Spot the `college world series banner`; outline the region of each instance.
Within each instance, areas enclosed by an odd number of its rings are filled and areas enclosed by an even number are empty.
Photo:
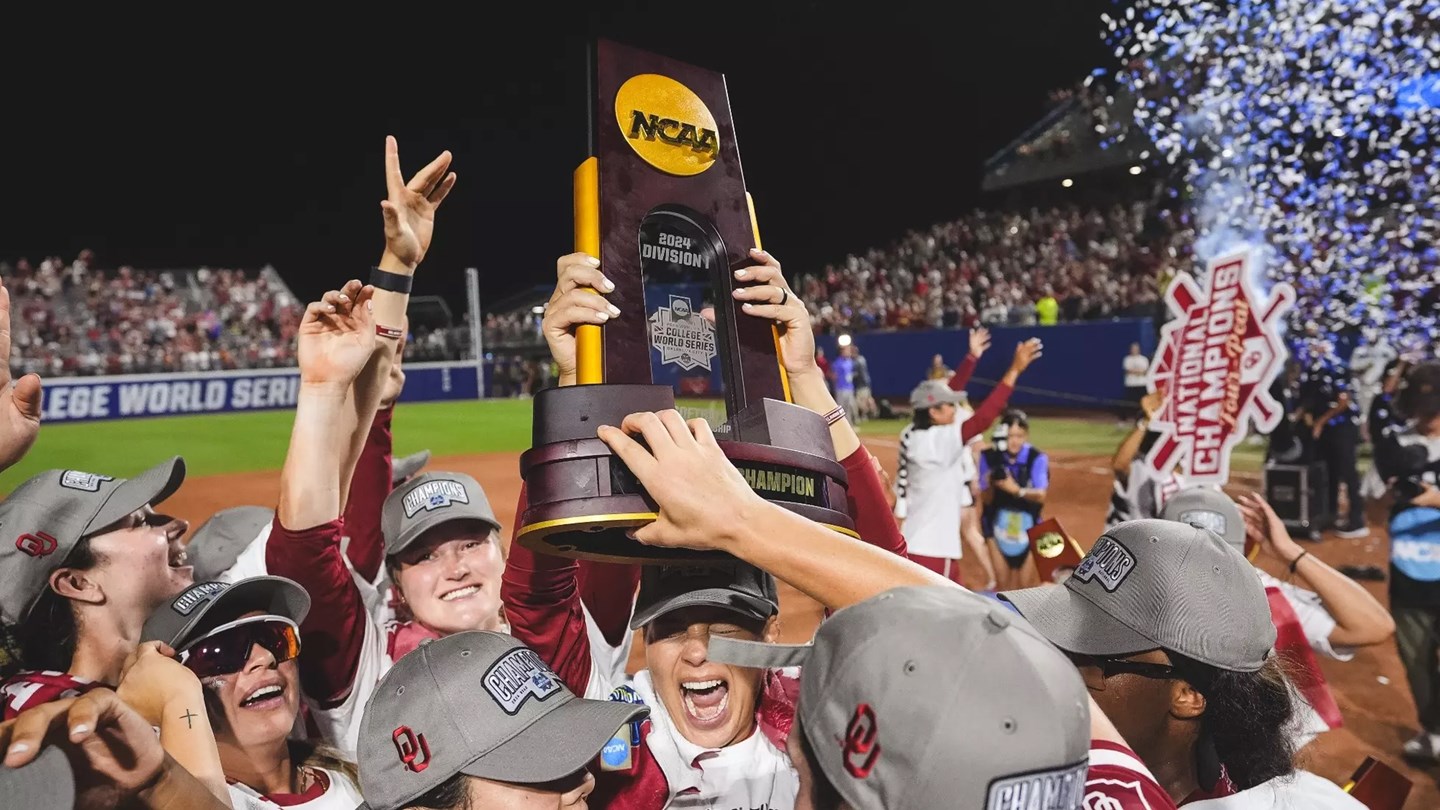
[[[1294,290],[1284,282],[1272,288],[1268,301],[1259,301],[1250,281],[1255,254],[1246,248],[1213,259],[1208,265],[1207,283],[1201,288],[1188,273],[1178,275],[1165,294],[1174,318],[1162,328],[1160,343],[1149,372],[1148,388],[1165,392],[1164,403],[1149,428],[1162,434],[1146,459],[1162,475],[1178,465],[1190,483],[1220,485],[1228,482],[1230,450],[1246,436],[1250,425],[1262,433],[1272,430],[1284,414],[1268,391],[1288,355],[1280,337],[1281,315],[1295,300]]]
[[[282,409],[295,407],[299,386],[298,368],[196,373],[153,374],[43,380],[42,424],[180,415]],[[471,399],[478,398],[478,383],[474,363],[405,363],[406,381],[401,402]]]

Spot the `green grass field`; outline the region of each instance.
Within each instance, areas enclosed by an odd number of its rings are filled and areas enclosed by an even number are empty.
[[[132,475],[174,454],[185,456],[190,476],[279,469],[289,440],[293,411],[265,412],[188,416],[44,426],[31,453],[16,466],[0,475],[0,492],[10,492],[19,482],[40,471],[53,468],[79,469],[124,477]],[[525,450],[530,445],[531,402],[524,400],[488,400],[477,402],[422,403],[402,406],[397,412],[395,428],[396,454],[402,455],[428,448],[437,456]],[[1109,456],[1124,434],[1113,422],[1059,417],[1038,417],[1032,420],[1032,442],[1044,450]],[[896,439],[905,422],[901,420],[873,420],[862,425],[862,435]],[[1259,470],[1262,448],[1244,444],[1235,452],[1233,466],[1238,471]],[[712,415],[719,409],[702,404],[686,409],[688,415]]]

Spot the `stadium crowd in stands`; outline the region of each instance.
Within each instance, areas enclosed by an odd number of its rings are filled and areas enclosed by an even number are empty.
[[[294,366],[295,339],[303,308],[273,270],[251,271],[206,268],[168,271],[140,270],[125,265],[111,272],[95,269],[93,252],[86,250],[70,262],[52,256],[34,264],[23,258],[12,264],[0,262],[0,273],[12,291],[16,313],[12,363],[17,373],[34,372],[54,377]]]
[[[872,249],[803,279],[802,295],[810,304],[817,327],[827,332],[1038,324],[1156,314],[1161,284],[1185,259],[1193,242],[1193,231],[1180,215],[1143,201],[1095,209],[1073,206],[1005,212],[974,211],[960,219],[910,233],[887,249]]]

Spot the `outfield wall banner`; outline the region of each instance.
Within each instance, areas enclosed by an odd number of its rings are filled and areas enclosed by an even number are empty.
[[[282,409],[294,408],[299,389],[299,373],[297,368],[281,369],[49,379],[43,381],[42,424]],[[477,369],[472,362],[405,363],[406,382],[401,402],[478,399]]]

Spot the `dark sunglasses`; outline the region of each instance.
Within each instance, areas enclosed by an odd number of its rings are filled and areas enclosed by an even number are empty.
[[[1174,665],[1130,660],[1122,657],[1094,656],[1067,652],[1066,654],[1076,666],[1090,666],[1099,669],[1105,679],[1121,674],[1131,674],[1154,680],[1168,680],[1176,678]]]
[[[235,673],[244,669],[252,648],[257,645],[272,654],[277,664],[297,658],[300,648],[300,639],[297,626],[290,619],[274,616],[252,616],[221,625],[178,651],[178,661],[201,678]]]

